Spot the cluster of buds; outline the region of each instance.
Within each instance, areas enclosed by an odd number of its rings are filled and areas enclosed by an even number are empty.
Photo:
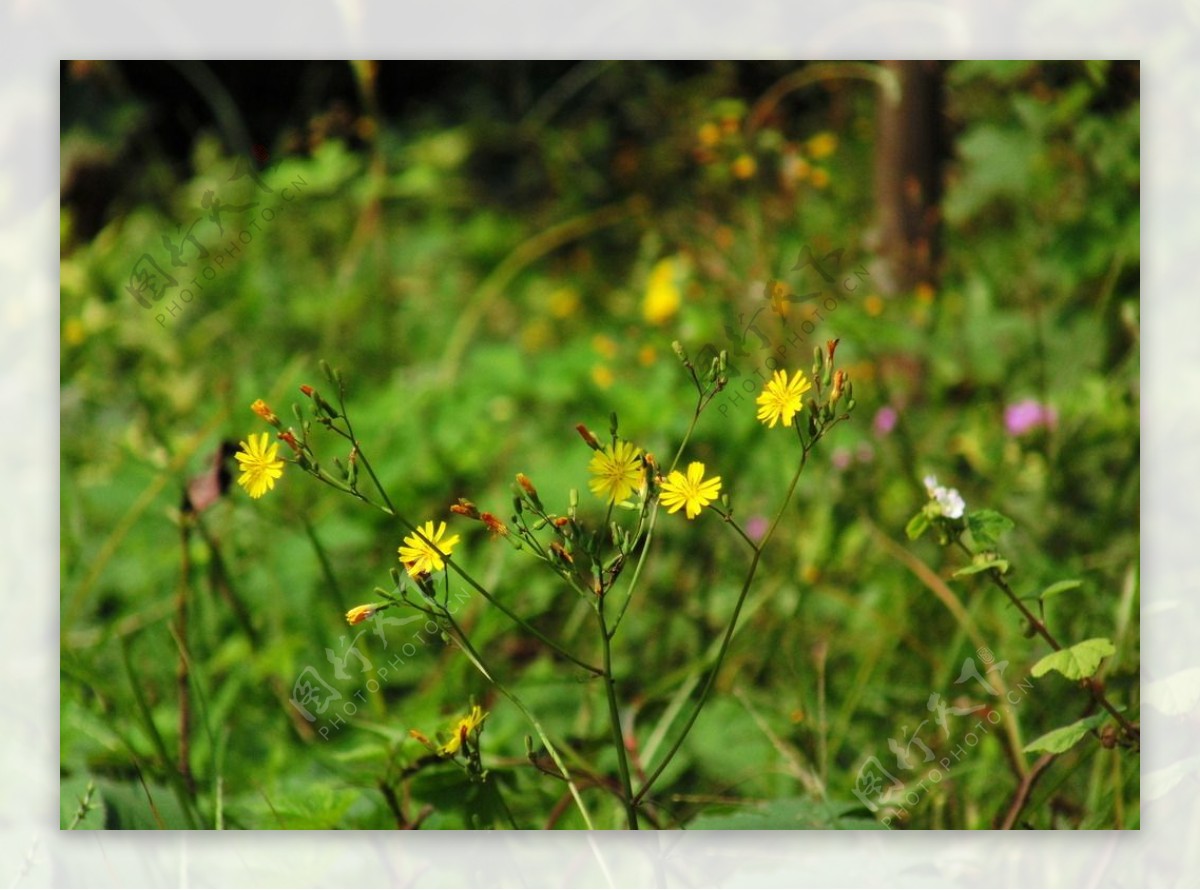
[[[460,498],[457,503],[450,506],[451,512],[473,520],[482,522],[494,537],[507,537],[510,533],[506,524],[495,515],[486,511],[480,511],[473,502]]]

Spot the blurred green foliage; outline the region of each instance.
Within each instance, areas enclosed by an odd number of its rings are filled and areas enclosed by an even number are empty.
[[[926,704],[933,692],[972,708],[995,703],[978,685],[954,683],[978,646],[928,580],[948,585],[1015,686],[1048,651],[980,580],[948,580],[962,557],[904,537],[904,524],[923,503],[925,472],[1016,521],[1002,543],[1015,589],[1030,597],[1063,578],[1083,582],[1046,602],[1046,620],[1066,642],[1106,636],[1117,644],[1103,671],[1111,697],[1137,716],[1139,666],[1139,111],[1136,64],[967,62],[948,65],[945,115],[954,135],[944,206],[945,267],[941,280],[899,296],[875,292],[870,251],[875,94],[864,82],[830,78],[778,103],[755,130],[744,125],[766,87],[792,66],[715,64],[682,70],[648,63],[579,63],[545,89],[513,100],[485,68],[464,68],[470,91],[405,115],[372,114],[369,100],[338,130],[277,137],[257,184],[218,130],[198,129],[183,168],[147,144],[153,109],[125,93],[63,128],[63,178],[112,176],[135,156],[104,215],[79,199],[63,202],[61,288],[61,758],[64,827],[95,784],[81,827],[369,828],[502,826],[498,811],[449,764],[424,765],[409,728],[432,734],[465,712],[472,695],[492,712],[482,742],[501,791],[522,827],[580,827],[559,783],[536,772],[523,756],[528,726],[453,649],[435,640],[407,655],[410,627],[358,640],[373,669],[393,665],[372,689],[354,661],[337,681],[328,658],[354,637],[342,614],[388,582],[400,536],[388,520],[292,471],[260,502],[233,487],[184,544],[177,520],[186,481],[206,471],[219,444],[264,428],[247,406],[262,397],[289,423],[300,384],[321,385],[318,358],[343,370],[356,429],[399,510],[418,521],[442,517],[459,496],[506,517],[514,473],[531,475],[551,510],[564,511],[569,487],[598,519],[576,422],[601,430],[616,409],[623,434],[665,460],[690,421],[690,389],[669,344],[736,350],[728,332],[755,320],[774,346],[795,335],[762,299],[762,283],[776,277],[801,294],[818,280],[793,268],[803,246],[868,272],[793,354],[804,368],[812,347],[836,336],[860,406],[809,468],[757,584],[711,703],[652,797],[662,827],[859,827],[872,818],[852,794],[869,756],[895,767],[888,743],[918,730],[940,760],[962,744],[966,716],[937,729]],[[641,756],[666,750],[681,686],[691,690],[735,599],[747,558],[742,544],[710,514],[692,523],[663,516],[650,575],[617,640],[615,668]],[[599,689],[549,658],[476,597],[464,612],[472,638],[587,773],[615,774]],[[1019,823],[1034,828],[1138,827],[1138,761],[1088,735],[1056,759],[1034,790]],[[755,421],[752,394],[736,399],[736,384],[701,420],[688,454],[721,475],[743,522],[772,509],[788,476],[789,444]],[[1008,739],[992,731],[909,809],[909,828],[987,828],[1003,814],[1016,788]],[[460,525],[462,558],[513,608],[578,651],[594,653],[579,600],[472,524]],[[1039,679],[1014,710],[1025,743],[1082,717],[1088,698],[1053,673]],[[339,724],[306,721],[288,699],[306,667],[320,671],[356,709]],[[180,743],[176,597],[187,580],[191,789],[174,766]],[[146,309],[128,291],[135,265],[147,253],[180,285]],[[1005,408],[1026,397],[1056,408],[1057,424],[1015,436],[1005,429]],[[605,826],[621,824],[616,799],[594,785],[584,792]],[[734,363],[753,379],[768,353],[752,334]],[[880,408],[897,412],[892,430],[871,422]],[[646,302],[655,267],[668,288]],[[365,97],[378,87],[365,67],[357,81]]]

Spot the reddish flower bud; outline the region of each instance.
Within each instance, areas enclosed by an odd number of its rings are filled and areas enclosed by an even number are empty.
[[[583,423],[576,425],[576,429],[585,442],[594,450],[601,450],[602,446],[595,436]]]

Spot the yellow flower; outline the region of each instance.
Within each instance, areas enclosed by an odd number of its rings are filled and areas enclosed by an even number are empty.
[[[431,543],[427,543],[415,534],[405,537],[403,545],[398,548],[399,558],[413,578],[426,573],[443,570],[445,566],[444,556],[450,555],[454,546],[460,541],[460,536],[456,534],[442,540],[447,527],[443,520],[435,530],[433,521],[428,521],[418,530]]]
[[[278,443],[271,443],[268,447],[268,433],[248,435],[249,442],[239,442],[242,450],[234,454],[242,472],[237,481],[249,494],[251,498],[257,499],[273,488],[276,480],[282,476],[283,461],[277,458]]]
[[[757,169],[757,165],[755,159],[750,155],[743,153],[736,158],[731,165],[731,173],[737,179],[748,179],[754,175]]]
[[[680,289],[676,281],[677,273],[677,264],[675,258],[669,257],[661,260],[651,270],[643,303],[643,314],[646,320],[653,324],[661,324],[673,317],[679,310],[682,298]]]
[[[615,380],[615,376],[610,368],[602,363],[593,367],[591,371],[591,377],[596,386],[602,389],[607,389],[611,387]]]
[[[687,518],[692,519],[700,513],[704,507],[719,496],[721,485],[721,477],[704,480],[705,465],[700,462],[691,462],[688,467],[686,476],[678,471],[672,471],[667,480],[662,483],[661,503],[668,508],[669,513],[677,512],[681,507],[685,507]]]
[[[360,605],[353,608],[346,613],[346,620],[349,625],[356,625],[373,617],[377,608],[373,605]]]
[[[720,130],[715,123],[708,121],[701,125],[697,132],[697,137],[700,144],[705,147],[710,148],[714,146],[719,142],[721,135]]]
[[[822,189],[829,185],[830,179],[829,173],[824,168],[815,168],[810,175],[810,181],[815,188]]]
[[[759,407],[757,418],[773,428],[777,421],[782,419],[785,427],[791,426],[792,418],[803,409],[802,396],[811,388],[811,384],[802,371],[797,371],[789,382],[787,371],[777,371],[756,400]]]
[[[474,705],[468,714],[459,720],[452,731],[452,737],[438,749],[438,753],[443,756],[452,756],[458,752],[470,734],[477,731],[482,725],[489,713],[483,712],[479,706]]]
[[[807,141],[807,148],[811,157],[818,160],[833,154],[836,150],[838,142],[836,135],[827,131],[816,134]]]
[[[588,466],[588,471],[594,476],[589,482],[589,488],[597,495],[614,503],[624,500],[641,486],[643,475],[640,449],[629,442],[621,440],[615,446],[609,445],[594,454]]]

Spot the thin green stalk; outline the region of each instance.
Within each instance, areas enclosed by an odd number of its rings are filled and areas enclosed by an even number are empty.
[[[636,831],[639,827],[637,809],[633,801],[633,794],[623,729],[621,723],[612,668],[611,645],[612,635],[607,628],[604,616],[604,602],[602,597],[596,609],[603,650],[604,672],[603,676],[609,711],[610,726],[617,755],[619,775],[622,787],[622,803],[625,809],[629,828]]]
[[[819,432],[807,446],[801,438],[802,449],[801,460],[792,478],[781,506],[760,544],[754,547],[754,554],[714,663],[697,700],[680,734],[660,763],[647,778],[633,799],[633,805],[639,804],[679,750],[703,708],[714,684],[729,647],[741,611],[755,576],[764,548],[773,535],[789,504],[806,464],[809,451],[820,436]]]

